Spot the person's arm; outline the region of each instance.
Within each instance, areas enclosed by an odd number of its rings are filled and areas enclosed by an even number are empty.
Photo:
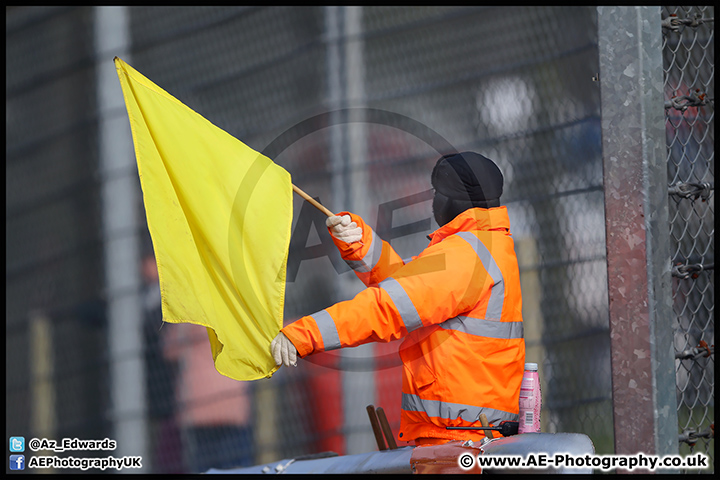
[[[377,285],[364,290],[351,300],[340,302],[312,315],[305,316],[280,330],[294,346],[300,357],[323,351],[355,346],[373,341],[386,342],[400,338],[420,327],[438,324],[470,309],[477,304],[483,294],[492,288],[493,282],[469,244],[460,238],[449,238],[441,243],[427,248],[415,260],[396,270],[394,274]]]
[[[388,242],[383,241],[363,220],[360,216],[347,212],[342,212],[327,219],[326,224],[333,240],[342,257],[353,270],[359,279],[367,286],[375,286],[388,277],[404,265],[403,261]]]

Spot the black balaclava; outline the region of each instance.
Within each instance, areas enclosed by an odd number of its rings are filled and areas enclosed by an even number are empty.
[[[435,191],[435,195],[433,199],[433,214],[439,226],[443,226],[465,210],[476,207],[489,208],[500,206],[499,199],[503,190],[503,176],[496,164],[491,160],[475,152],[464,152],[441,156],[431,173],[431,183]]]

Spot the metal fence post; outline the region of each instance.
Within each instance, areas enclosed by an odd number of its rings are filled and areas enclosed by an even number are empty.
[[[102,176],[102,209],[106,280],[108,327],[108,350],[114,435],[117,445],[116,456],[142,456],[143,467],[139,472],[148,472],[151,459],[148,453],[146,402],[142,328],[143,315],[140,296],[141,281],[139,271],[140,264],[137,202],[140,195],[131,136],[119,83],[112,58],[119,54],[127,59],[130,43],[128,7],[95,7],[95,28],[99,122],[100,172]]]
[[[665,149],[661,14],[659,7],[598,7],[599,72],[601,99],[610,328],[612,359],[613,406],[616,454],[642,453],[660,455],[678,454],[674,358],[672,330],[671,285],[666,160]]]
[[[362,110],[365,105],[365,79],[364,40],[362,36],[363,7],[353,6],[347,7],[327,6],[325,11],[328,42],[328,98],[332,109],[331,116],[333,127],[331,141],[331,162],[334,173],[332,183],[335,211],[348,210],[369,220],[368,211],[370,206],[365,196],[367,192],[367,173],[366,130]],[[343,418],[343,425],[346,454],[353,454],[365,452],[375,447],[375,442],[367,423],[366,406],[375,403],[375,374],[372,367],[374,344],[366,344],[357,347],[341,350],[341,371]],[[351,298],[357,293],[358,281],[352,273],[337,278],[337,294],[342,301]],[[351,371],[351,366],[359,362],[368,363],[362,371]],[[345,108],[357,109],[347,113],[338,110]]]

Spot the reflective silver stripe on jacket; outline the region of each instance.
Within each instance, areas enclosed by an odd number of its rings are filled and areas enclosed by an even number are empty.
[[[487,248],[476,236],[468,232],[460,232],[455,235],[469,243],[478,256],[488,274],[494,282],[488,303],[485,318],[499,320],[502,318],[502,312],[505,295],[503,276],[496,262]]]
[[[392,300],[408,332],[412,331],[423,326],[422,321],[415,306],[404,289],[396,279],[390,277],[379,283],[379,287],[386,291]]]
[[[423,399],[416,395],[412,394],[402,393],[402,409],[406,411],[411,411],[424,412],[430,417],[436,417],[451,420],[459,418],[470,423],[475,422],[479,420],[479,415],[483,413],[486,415],[488,422],[496,425],[503,421],[518,421],[519,415],[517,414],[489,408],[432,400]]]
[[[457,316],[446,321],[441,324],[441,328],[459,331],[472,335],[498,339],[520,339],[524,338],[523,322],[502,322],[495,320],[489,320],[473,318],[465,316]]]
[[[371,243],[367,253],[360,261],[350,260],[346,260],[346,262],[355,272],[364,273],[370,272],[377,264],[382,254],[382,240],[377,236],[373,230],[371,233]]]
[[[325,352],[326,351],[337,349],[341,347],[341,345],[337,328],[331,316],[326,310],[323,310],[310,315],[316,323],[322,338]]]

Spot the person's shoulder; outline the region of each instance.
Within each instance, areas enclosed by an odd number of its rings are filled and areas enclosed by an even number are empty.
[[[430,245],[423,250],[418,257],[420,257],[435,254],[441,252],[456,252],[460,253],[468,248],[473,246],[474,243],[480,241],[474,233],[470,231],[459,231],[445,237],[438,242]]]

